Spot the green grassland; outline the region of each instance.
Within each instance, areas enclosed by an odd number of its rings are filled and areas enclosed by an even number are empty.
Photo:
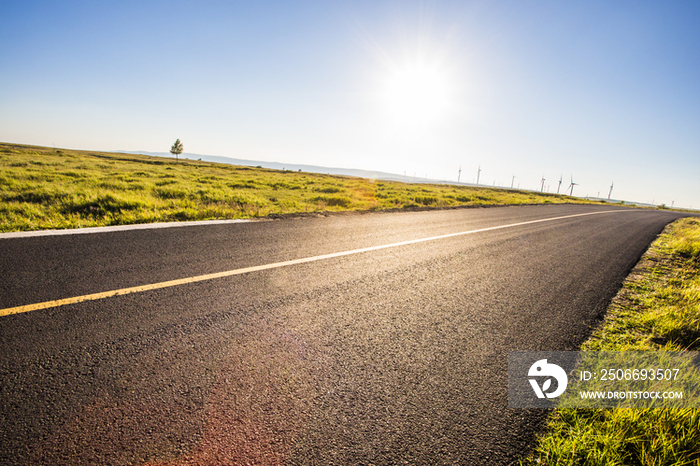
[[[583,351],[700,351],[700,218],[685,218],[671,224],[651,247],[626,281],[617,297],[613,300],[603,324],[583,346]],[[700,465],[700,409],[631,409],[617,408],[613,409],[560,409],[555,411],[550,420],[547,433],[541,437],[534,453],[522,463],[530,465]]]
[[[4,232],[193,220],[250,218],[309,212],[350,211],[496,205],[587,202],[570,196],[525,191],[444,185],[405,183],[238,166],[205,162],[139,155],[70,150],[0,143],[0,231]]]

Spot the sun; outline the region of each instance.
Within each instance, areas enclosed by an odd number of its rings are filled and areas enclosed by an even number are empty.
[[[420,61],[406,63],[401,66],[393,66],[383,80],[380,95],[384,109],[393,119],[398,124],[411,126],[424,125],[435,121],[445,116],[451,104],[451,84],[447,72],[434,65]]]

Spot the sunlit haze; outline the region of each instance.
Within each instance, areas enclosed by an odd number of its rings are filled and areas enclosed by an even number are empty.
[[[475,182],[478,174],[481,184],[563,192],[575,181],[574,195],[607,197],[613,182],[612,198],[700,209],[700,3],[691,1],[638,2],[486,1],[396,2],[304,2],[154,1],[54,2],[27,1],[2,3],[3,26],[0,31],[0,141],[80,149],[167,152],[177,137],[183,142],[185,152],[273,162],[362,169],[404,174],[409,178]]]
[[[436,67],[421,61],[417,61],[397,67],[387,74],[381,95],[388,113],[394,120],[397,127],[404,127],[412,130],[419,129],[448,116],[447,112],[454,98],[448,76]]]

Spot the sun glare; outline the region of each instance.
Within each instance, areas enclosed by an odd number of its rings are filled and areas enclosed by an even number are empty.
[[[445,72],[441,72],[437,67],[422,63],[414,63],[393,69],[384,80],[384,86],[381,95],[385,110],[394,118],[397,123],[404,125],[423,125],[431,122],[445,115],[450,105],[450,86]]]

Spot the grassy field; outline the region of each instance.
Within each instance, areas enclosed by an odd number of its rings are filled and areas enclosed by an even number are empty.
[[[0,228],[2,232],[193,220],[250,218],[307,212],[420,208],[435,208],[461,206],[587,202],[570,196],[523,191],[444,185],[412,184],[288,171],[273,170],[196,161],[139,155],[70,150],[0,143]]]
[[[583,351],[700,351],[700,218],[686,218],[673,223],[653,245],[632,273],[611,305],[603,324],[583,347]],[[700,409],[621,409],[561,409],[554,412],[550,420],[548,432],[541,438],[535,452],[523,463],[529,465],[700,465]]]

